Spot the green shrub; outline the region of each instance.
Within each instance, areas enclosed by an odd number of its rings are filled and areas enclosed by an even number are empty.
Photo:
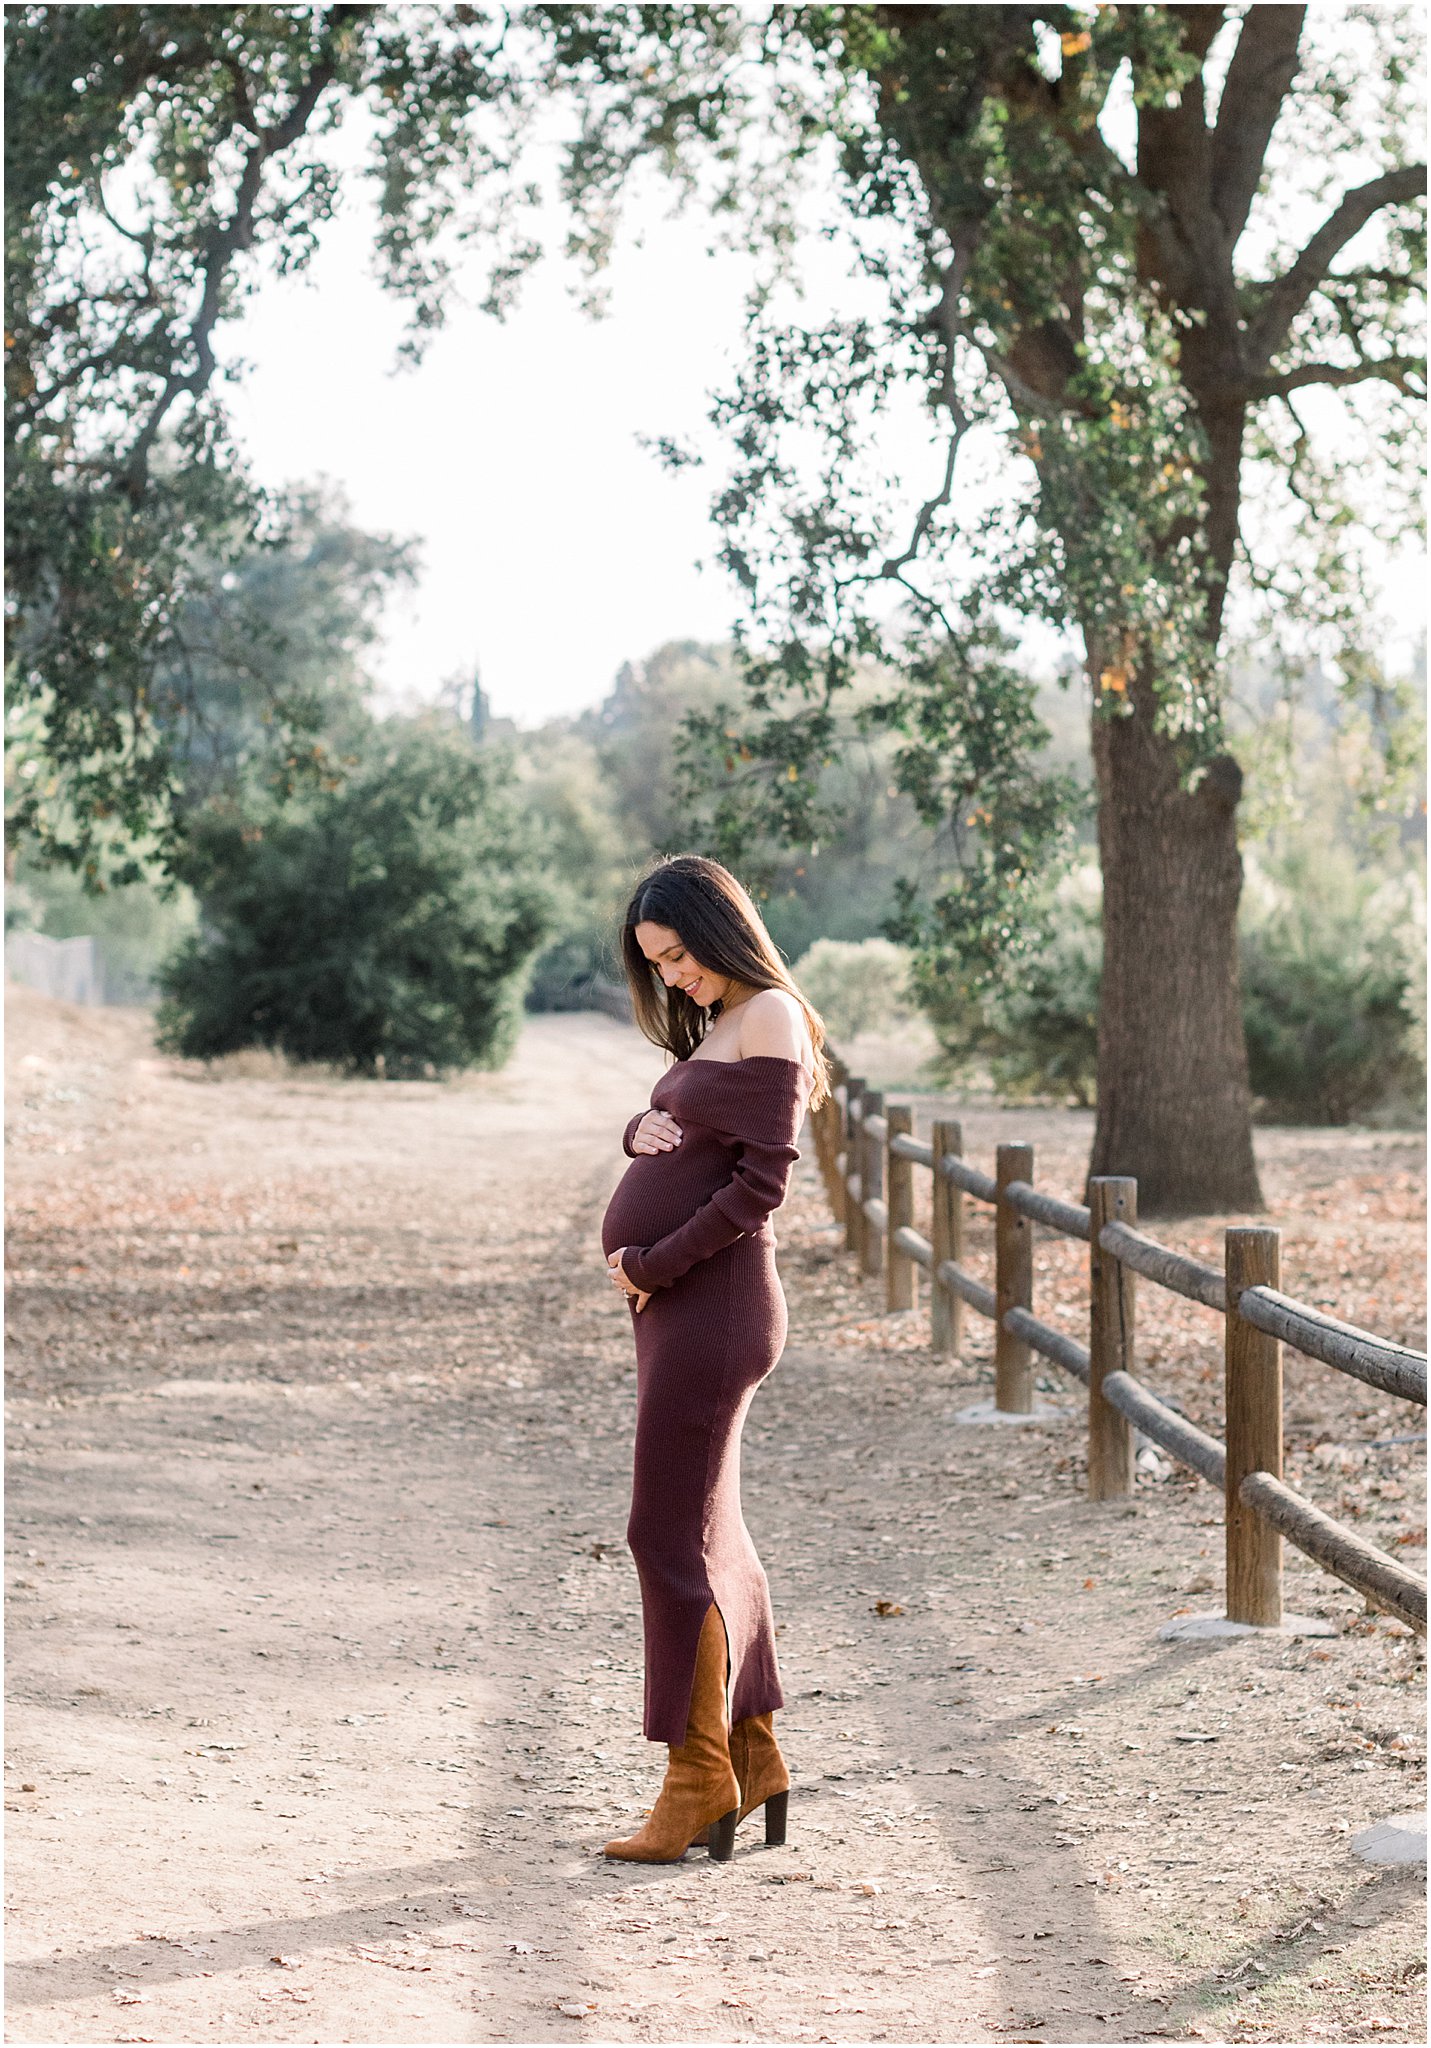
[[[795,981],[820,1013],[836,1045],[863,1031],[891,1029],[910,1014],[911,1005],[907,983],[908,959],[904,949],[881,937],[855,942],[821,939],[812,944],[792,969]]]
[[[202,927],[161,970],[160,1043],[187,1056],[209,1058],[257,1044],[297,1058],[392,1076],[503,1062],[515,1041],[526,969],[550,930],[550,895],[542,874],[544,847],[538,829],[510,792],[503,754],[474,750],[463,738],[418,725],[376,728],[365,757],[342,785],[255,817],[212,814],[197,823],[185,872],[200,901]]]
[[[1098,898],[1078,877],[1072,877],[1057,899],[1046,944],[1020,967],[1016,981],[992,999],[988,1010],[986,1042],[992,1076],[999,1091],[1012,1098],[1051,1095],[1087,1108],[1095,1102],[1102,945]]]
[[[936,1073],[944,1084],[985,1085],[1011,1099],[1046,1097],[1087,1107],[1095,1100],[1098,1007],[1101,972],[1100,892],[1097,870],[1089,866],[1066,876],[1039,911],[1044,927],[1043,942],[1028,952],[1007,984],[974,997],[953,986],[936,991],[925,1006],[941,1046]]]
[[[1253,873],[1241,949],[1244,1018],[1252,1087],[1265,1117],[1274,1121],[1338,1124],[1378,1117],[1419,1115],[1425,1098],[1424,1026],[1417,1020],[1424,948],[1424,904],[1411,876],[1378,883],[1333,851],[1302,848],[1270,878]]]
[[[1309,837],[1282,849],[1270,865],[1248,852],[1241,939],[1243,1011],[1252,1090],[1262,1119],[1317,1124],[1417,1118],[1425,1101],[1424,898],[1418,880],[1406,872],[1389,880],[1358,866],[1351,849],[1319,847]],[[1066,879],[1047,908],[1048,936],[1008,986],[975,1003],[948,989],[928,1009],[941,1045],[941,1078],[967,1087],[986,1081],[1009,1098],[1040,1095],[1090,1106],[1095,1097],[1101,947],[1096,870],[1088,869]]]

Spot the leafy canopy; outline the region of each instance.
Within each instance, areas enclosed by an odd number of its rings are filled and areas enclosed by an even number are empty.
[[[1357,541],[1384,542],[1413,508],[1424,370],[1418,311],[1424,284],[1424,167],[1411,159],[1418,132],[1420,25],[1404,8],[1113,6],[781,6],[741,25],[736,9],[691,9],[677,38],[655,8],[561,8],[563,40],[589,93],[591,212],[606,221],[632,162],[673,147],[663,110],[698,99],[718,147],[763,161],[778,133],[787,160],[833,170],[841,208],[823,228],[846,245],[869,309],[812,325],[774,284],[757,296],[748,362],[713,414],[730,453],[715,507],[727,564],[746,588],[750,696],[743,712],[692,726],[689,769],[722,849],[809,838],[821,823],[823,772],[849,732],[848,693],[861,672],[895,676],[884,715],[908,737],[908,787],[963,838],[946,888],[920,911],[909,894],[896,932],[924,942],[929,971],[986,980],[1004,943],[1028,932],[1041,884],[1067,835],[1067,792],[1036,767],[1041,737],[1006,629],[1015,616],[1078,634],[1096,716],[1145,715],[1166,739],[1185,785],[1194,787],[1222,755],[1229,592],[1242,629],[1285,630],[1291,612],[1345,661],[1355,691],[1369,615]],[[922,504],[881,458],[883,423],[911,400],[926,409],[943,454]],[[783,253],[758,176],[743,220]]]
[[[809,325],[771,283],[753,306],[751,359],[716,414],[735,459],[715,505],[725,560],[747,588],[751,698],[741,712],[692,726],[687,761],[717,849],[814,836],[856,675],[896,678],[882,717],[908,740],[900,773],[961,849],[941,895],[904,925],[978,979],[1013,932],[1068,830],[1069,791],[1037,767],[1040,733],[1007,629],[1013,615],[1079,633],[1099,715],[1146,703],[1193,781],[1223,747],[1221,661],[1229,585],[1261,591],[1275,619],[1296,607],[1340,632],[1363,617],[1351,534],[1401,514],[1389,479],[1416,451],[1422,171],[1414,162],[1416,22],[1401,8],[951,6],[537,6],[518,9],[333,7],[18,7],[7,10],[11,673],[19,715],[37,722],[67,822],[62,832],[23,812],[65,858],[89,864],[158,823],[161,846],[177,847],[171,677],[177,616],[218,550],[264,537],[266,511],[227,435],[217,341],[224,322],[269,271],[303,267],[336,200],[339,120],[359,114],[379,203],[379,273],[411,303],[414,354],[476,251],[495,308],[532,258],[522,151],[537,106],[572,108],[560,173],[577,251],[599,266],[634,169],[650,161],[780,266],[811,217],[796,174],[839,200],[820,230],[842,237],[868,296],[864,315]],[[923,503],[881,461],[881,423],[912,396],[944,447]],[[1340,394],[1377,463],[1349,465],[1298,408],[1316,389]],[[969,494],[964,473],[977,458],[1000,488]]]
[[[523,193],[510,176],[518,138],[536,97],[533,47],[501,11],[469,7],[78,5],[7,8],[7,664],[15,715],[38,737],[55,801],[19,804],[11,829],[98,878],[149,834],[162,861],[181,846],[184,625],[212,589],[214,569],[282,536],[282,519],[247,477],[223,410],[222,329],[266,276],[303,269],[338,199],[338,127],[349,113],[366,125],[368,174],[380,199],[377,256],[382,279],[411,305],[410,352],[440,318],[456,248],[478,239],[491,305],[500,306],[532,251],[520,227]],[[301,745],[309,725],[301,698],[269,707]]]

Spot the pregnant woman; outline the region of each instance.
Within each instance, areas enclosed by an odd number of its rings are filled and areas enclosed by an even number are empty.
[[[646,1862],[673,1862],[703,1836],[717,1859],[730,1858],[737,1821],[763,1805],[768,1843],[784,1841],[789,1776],[773,1732],[772,1713],[782,1705],[767,1579],[742,1517],[739,1482],[740,1433],[752,1395],[779,1358],[788,1326],[770,1218],[784,1199],[804,1111],[829,1093],[821,1020],[796,988],[748,895],[726,868],[695,855],[666,859],[635,891],[622,928],[623,958],[638,1023],[674,1060],[624,1134],[632,1161],[603,1218],[603,1247],[613,1283],[630,1301],[638,1364],[633,1503],[627,1532],[641,1587],[646,1657],[644,1734],[670,1748],[666,1775],[653,1810],[636,1835],[606,1844],[607,1857]]]

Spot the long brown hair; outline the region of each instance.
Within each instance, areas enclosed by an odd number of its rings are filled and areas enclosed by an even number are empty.
[[[679,988],[668,989],[636,941],[635,926],[646,920],[674,930],[696,963],[709,972],[730,977],[749,989],[779,989],[795,998],[809,1028],[816,1072],[809,1107],[818,1107],[831,1094],[831,1079],[824,1053],[825,1032],[822,1019],[797,986],[777,950],[753,901],[737,879],[719,863],[698,855],[667,856],[638,884],[627,908],[621,931],[621,953],[636,1020],[645,1037],[684,1060],[700,1043],[720,1009],[719,1003],[706,1012]]]

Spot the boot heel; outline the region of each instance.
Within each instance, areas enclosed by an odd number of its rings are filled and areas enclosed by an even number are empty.
[[[766,1847],[784,1846],[786,1842],[787,1820],[789,1794],[787,1790],[771,1796],[765,1803]]]
[[[708,1833],[708,1845],[710,1860],[728,1862],[733,1860],[735,1831],[739,1809],[735,1808],[711,1824]]]

